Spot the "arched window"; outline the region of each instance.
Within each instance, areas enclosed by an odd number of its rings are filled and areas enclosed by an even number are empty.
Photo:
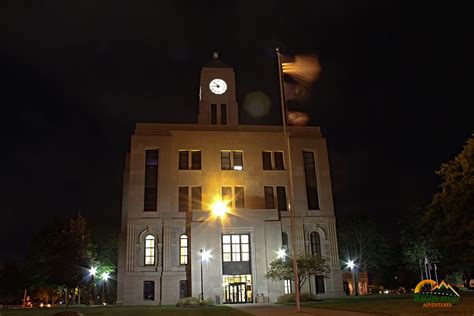
[[[286,253],[286,255],[289,255],[288,251],[289,249],[288,237],[287,233],[283,232],[282,233],[282,249],[284,249]]]
[[[311,250],[311,254],[313,255],[317,255],[321,256],[322,255],[321,250],[321,242],[319,233],[315,232],[312,232],[310,235]]]
[[[155,263],[155,237],[152,235],[147,235],[145,238],[145,265],[154,265]]]
[[[180,263],[181,265],[185,265],[188,264],[188,239],[187,235],[184,234],[180,236]]]

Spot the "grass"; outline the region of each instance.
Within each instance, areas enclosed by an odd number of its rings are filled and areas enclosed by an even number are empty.
[[[428,308],[422,307],[420,303],[415,303],[412,294],[396,295],[381,295],[355,296],[336,299],[328,299],[312,302],[303,302],[301,306],[309,307],[364,312],[382,315],[406,316],[417,315],[466,315],[470,316],[474,315],[474,292],[460,292],[461,297],[459,304],[455,305],[451,308]]]
[[[69,310],[83,313],[84,316],[159,316],[163,315],[192,316],[212,316],[216,315],[243,316],[251,315],[242,311],[225,306],[216,306],[189,308],[180,308],[173,306],[108,306],[106,307],[100,306],[98,307],[70,307]],[[0,316],[51,316],[58,312],[65,310],[64,308],[30,308],[28,309],[0,309]]]

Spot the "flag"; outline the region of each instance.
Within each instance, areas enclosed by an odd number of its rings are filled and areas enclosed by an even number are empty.
[[[287,117],[286,117],[288,125],[306,125],[310,118],[306,108],[306,103],[309,99],[311,86],[316,81],[319,76],[321,69],[318,59],[315,55],[294,55],[296,56],[281,55],[281,72],[283,84],[283,88]]]

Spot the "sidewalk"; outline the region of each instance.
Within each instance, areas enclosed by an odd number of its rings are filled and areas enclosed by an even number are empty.
[[[252,314],[258,316],[282,316],[286,315],[311,316],[369,316],[375,315],[377,314],[361,313],[362,312],[345,311],[328,309],[312,308],[302,307],[300,313],[297,313],[295,307],[291,306],[276,304],[228,304],[226,305]]]

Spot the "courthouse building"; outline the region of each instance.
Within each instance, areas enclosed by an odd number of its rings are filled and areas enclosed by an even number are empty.
[[[265,277],[270,264],[282,249],[290,254],[291,236],[289,209],[289,164],[291,160],[294,195],[291,208],[295,215],[295,244],[298,253],[318,254],[327,257],[331,272],[326,275],[312,276],[301,291],[328,297],[342,295],[342,278],[338,255],[333,200],[326,142],[318,126],[288,126],[291,154],[289,158],[282,126],[239,125],[234,70],[215,57],[201,71],[199,94],[199,112],[197,124],[164,124],[138,123],[133,134],[124,172],[123,197],[118,273],[118,302],[125,304],[175,304],[179,298],[190,296],[209,298],[221,303],[275,302],[280,295],[294,291],[294,284],[289,281],[273,281]],[[213,204],[221,201],[228,206],[228,213],[217,217],[211,210]]]

